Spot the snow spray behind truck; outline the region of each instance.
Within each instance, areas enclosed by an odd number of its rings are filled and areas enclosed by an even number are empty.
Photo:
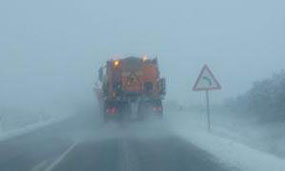
[[[131,120],[136,119],[140,120],[150,116],[159,117],[163,117],[163,108],[162,101],[166,93],[165,79],[161,78],[160,75],[157,58],[153,59],[149,59],[145,57],[140,58],[136,57],[128,57],[123,59],[113,59],[106,62],[106,64],[99,69],[99,78],[96,89],[97,96],[100,107],[101,116],[103,117],[104,121],[108,121],[112,119],[119,120]]]

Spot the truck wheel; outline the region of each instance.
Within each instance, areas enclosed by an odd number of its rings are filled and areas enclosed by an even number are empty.
[[[148,109],[147,111],[148,107],[149,106],[145,103],[141,102],[139,105],[138,110],[138,120],[141,121],[145,119],[146,115],[147,112],[148,114]]]
[[[163,119],[164,116],[162,111],[161,113],[159,113],[158,117],[159,115],[159,119]]]
[[[107,115],[105,114],[104,113],[103,119],[104,123],[108,123],[109,121],[109,119]]]
[[[155,109],[155,111],[153,111],[155,115],[156,114],[157,115],[160,120],[161,118],[162,120],[164,111],[163,106],[161,100],[157,100],[159,101],[155,101],[153,104]]]

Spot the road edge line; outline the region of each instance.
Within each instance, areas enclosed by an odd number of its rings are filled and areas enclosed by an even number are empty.
[[[75,142],[65,150],[52,164],[45,169],[45,171],[50,171],[54,170],[57,165],[73,150],[78,144],[78,142]]]

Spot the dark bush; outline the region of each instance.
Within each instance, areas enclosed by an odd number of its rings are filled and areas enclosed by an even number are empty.
[[[232,110],[256,116],[263,121],[285,121],[285,73],[284,71],[280,73],[272,75],[272,78],[261,81],[255,82],[250,90],[246,93],[236,98],[226,101],[226,105]]]

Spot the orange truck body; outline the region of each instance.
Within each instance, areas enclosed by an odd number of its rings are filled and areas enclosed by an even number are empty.
[[[153,98],[159,98],[160,83],[159,80],[159,72],[157,62],[153,61],[143,61],[143,59],[131,58],[127,58],[119,61],[119,65],[115,66],[117,60],[113,60],[108,63],[107,69],[107,73],[109,88],[108,94],[111,99],[115,97],[113,93],[116,93],[116,85],[114,84],[119,84],[121,93],[120,95],[125,96],[140,96],[147,95]],[[147,84],[152,86],[151,91],[147,93],[146,88]]]
[[[108,110],[108,106],[118,106],[118,112],[121,108],[119,104],[125,104],[122,106],[128,106],[127,103],[138,101],[142,105],[146,104],[150,104],[154,107],[162,108],[162,104],[161,102],[165,94],[165,79],[160,78],[160,74],[157,59],[152,59],[132,57],[116,60],[109,60],[104,67],[100,69],[99,74],[100,81],[102,82],[101,92],[101,101],[104,100],[104,110]]]

